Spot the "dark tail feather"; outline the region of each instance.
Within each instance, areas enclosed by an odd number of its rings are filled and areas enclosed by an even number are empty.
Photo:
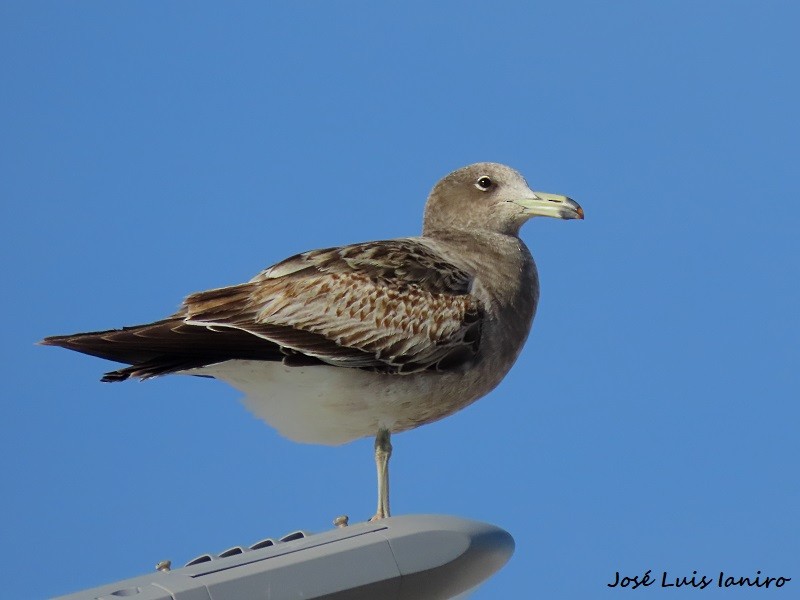
[[[148,324],[113,330],[47,337],[40,344],[61,347],[86,354],[130,365],[129,367],[106,373],[102,380],[109,382],[123,381],[131,377],[144,379],[234,359],[269,360],[281,360],[285,356],[277,345],[244,331],[228,328],[215,330],[200,326],[186,325],[180,317],[167,319]]]
[[[132,377],[142,380],[199,367],[205,366],[210,363],[206,360],[202,359],[179,358],[171,359],[165,357],[141,363],[138,363],[129,367],[108,372],[101,378],[101,382],[117,382],[124,381]]]

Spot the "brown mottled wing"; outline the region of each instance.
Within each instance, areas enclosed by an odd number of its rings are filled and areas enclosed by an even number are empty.
[[[279,345],[287,354],[316,359],[328,364],[398,373],[435,369],[455,369],[467,365],[476,354],[480,339],[482,311],[470,292],[472,277],[441,258],[435,251],[413,239],[402,239],[307,252],[281,262],[263,272],[246,284],[190,295],[184,303],[185,323],[221,332],[228,328],[249,333]]]

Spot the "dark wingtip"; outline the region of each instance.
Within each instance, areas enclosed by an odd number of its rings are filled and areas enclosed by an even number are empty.
[[[36,345],[45,346],[54,346],[69,349],[73,349],[71,344],[74,340],[74,339],[83,334],[76,334],[74,335],[59,335],[46,337],[36,342]]]

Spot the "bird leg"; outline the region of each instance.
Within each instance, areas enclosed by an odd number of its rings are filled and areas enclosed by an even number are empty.
[[[389,430],[381,428],[378,433],[375,440],[375,458],[377,470],[378,497],[377,512],[369,521],[375,521],[390,516],[389,501],[389,482],[388,465],[392,450]]]

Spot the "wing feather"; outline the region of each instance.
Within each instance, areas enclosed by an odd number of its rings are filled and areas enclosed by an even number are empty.
[[[482,310],[470,293],[471,275],[447,262],[429,247],[413,239],[369,243],[309,252],[292,257],[266,270],[245,284],[191,295],[184,302],[186,324],[213,328],[218,331],[227,328],[249,332],[293,351],[334,365],[376,369],[389,372],[405,372],[445,367],[449,369],[461,367],[474,357],[479,345]]]
[[[119,381],[132,377],[146,378],[200,367],[233,359],[281,361],[288,365],[326,364],[392,373],[406,373],[432,369],[447,370],[464,368],[472,361],[479,349],[483,310],[471,293],[472,275],[445,260],[429,246],[414,239],[369,243],[315,251],[294,256],[260,273],[249,282],[189,295],[179,312],[162,321],[120,329],[45,338],[42,342],[132,365],[106,374],[103,381]]]

